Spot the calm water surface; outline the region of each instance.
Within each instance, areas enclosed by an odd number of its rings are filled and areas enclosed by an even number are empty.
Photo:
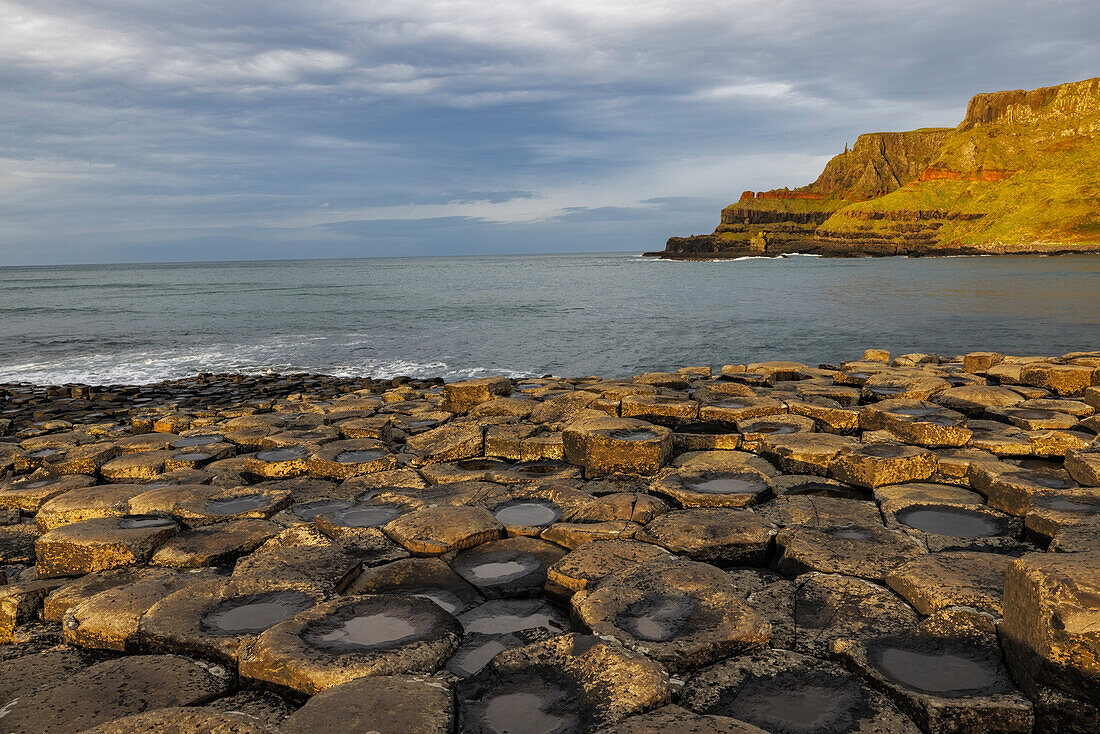
[[[1016,354],[1058,354],[1077,349],[1100,349],[1100,256],[915,259],[824,259],[808,257],[710,262],[667,262],[618,254],[0,268],[0,382],[146,382],[204,371],[307,370],[342,375],[470,377],[493,373],[619,376],[681,366],[786,358],[812,363],[858,357],[865,347],[950,354],[985,348]]]

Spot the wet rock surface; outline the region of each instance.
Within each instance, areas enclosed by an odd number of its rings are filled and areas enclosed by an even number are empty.
[[[862,360],[818,367],[782,362],[640,374],[632,379],[483,379],[443,386],[439,381],[347,379],[322,376],[206,376],[149,386],[0,387],[0,731],[195,732],[401,731],[450,732],[1093,732],[1100,728],[1100,587],[1100,480],[1095,418],[1100,372],[1087,357],[1022,358],[985,352],[951,358],[868,351]]]

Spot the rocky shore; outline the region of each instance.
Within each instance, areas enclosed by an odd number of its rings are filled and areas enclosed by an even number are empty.
[[[789,361],[693,368],[626,378],[481,379],[462,382],[216,374],[148,386],[0,385],[0,732],[342,733],[716,733],[1097,732],[1100,719],[1100,351],[1027,358],[984,352],[948,357],[869,350],[859,360],[815,367]]]

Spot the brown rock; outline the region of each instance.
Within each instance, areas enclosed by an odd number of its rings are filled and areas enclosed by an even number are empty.
[[[953,606],[970,606],[1001,617],[1005,571],[1011,559],[999,554],[961,551],[928,554],[894,569],[886,576],[886,583],[925,615]]]
[[[637,540],[656,544],[678,555],[686,556],[694,560],[726,566],[741,566],[762,565],[766,562],[775,528],[772,524],[751,511],[721,508],[670,511],[652,521],[634,535]]]
[[[391,595],[354,596],[317,606],[263,632],[250,647],[240,655],[240,672],[243,677],[312,695],[345,682],[366,676],[433,672],[457,648],[461,627],[455,619],[429,600]]]
[[[175,655],[151,656],[142,655],[103,662],[75,673],[66,680],[40,689],[30,695],[14,701],[2,720],[5,732],[33,734],[67,734],[84,731],[127,715],[174,706],[189,706],[205,703],[228,689],[228,673],[222,669],[206,667]]]
[[[665,550],[650,544],[631,540],[602,540],[583,544],[560,559],[547,569],[547,589],[559,596],[569,596],[574,592],[590,588],[611,574],[629,570],[638,564],[669,556]]]
[[[504,528],[489,511],[480,507],[454,507],[428,507],[406,514],[387,524],[384,528],[386,535],[416,555],[437,555],[472,547],[504,535]]]
[[[655,560],[604,578],[594,589],[577,592],[572,598],[573,611],[596,635],[613,637],[629,647],[647,650],[647,654],[676,671],[694,667],[766,644],[769,637],[769,628],[743,601],[743,597],[727,575],[710,565],[687,561]]]
[[[149,516],[124,516],[120,517],[97,518],[59,527],[40,536],[36,542],[36,568],[39,578],[76,575],[147,562],[156,548],[178,533],[179,527],[172,519]]]
[[[829,464],[829,473],[838,480],[854,485],[873,489],[884,485],[923,481],[931,477],[937,466],[936,455],[926,449],[890,443],[870,443],[842,452]]]
[[[268,521],[255,519],[244,519],[187,531],[171,539],[157,549],[151,557],[151,564],[181,568],[198,568],[225,564],[251,552],[279,533],[280,527]]]
[[[650,424],[636,419],[604,417],[578,420],[566,427],[563,436],[565,458],[569,463],[583,467],[586,477],[602,476],[619,472],[637,474],[655,474],[668,459],[671,451],[671,431],[667,428]]]

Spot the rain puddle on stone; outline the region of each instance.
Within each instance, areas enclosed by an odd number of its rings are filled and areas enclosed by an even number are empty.
[[[515,558],[507,560],[491,561],[463,567],[459,572],[468,580],[476,585],[499,585],[523,576],[539,568],[541,564],[538,559],[528,554],[521,554]]]
[[[352,503],[346,500],[332,499],[334,500],[320,500],[304,503],[291,508],[291,513],[297,517],[305,521],[310,521],[319,515],[331,513],[338,510],[342,510],[352,506]]]
[[[723,708],[722,713],[745,721],[767,730],[807,734],[830,734],[841,731],[849,731],[861,698],[860,687],[853,681],[817,676],[817,680],[756,679],[746,683],[728,707]]]
[[[485,731],[495,734],[560,734],[576,731],[578,723],[574,716],[551,713],[546,710],[560,704],[563,693],[546,690],[537,692],[513,692],[497,694],[485,703],[481,716],[481,721]]]
[[[203,510],[207,515],[225,516],[257,510],[271,505],[271,499],[263,494],[249,494],[229,498],[215,499],[208,502]]]
[[[51,448],[44,448],[28,452],[24,455],[30,458],[45,458],[61,454],[62,450]]]
[[[675,429],[675,433],[698,435],[729,435],[737,432],[728,424],[714,421],[712,422],[697,422],[678,425]]]
[[[350,464],[367,463],[383,457],[386,452],[376,449],[369,449],[367,450],[348,450],[342,451],[335,456],[335,463]]]
[[[201,626],[204,631],[212,634],[225,635],[247,634],[261,632],[294,616],[312,606],[314,601],[303,593],[290,591],[272,593],[261,595],[228,600],[215,607],[202,618]]]
[[[287,447],[258,452],[255,456],[256,460],[267,462],[273,462],[288,461],[303,458],[308,454],[306,450],[300,447]]]
[[[824,532],[831,537],[842,539],[863,541],[870,540],[874,537],[872,532],[864,528],[852,527],[827,528]]]
[[[410,589],[401,589],[400,591],[410,596],[418,597],[427,599],[433,602],[448,613],[453,614],[466,605],[457,595],[445,589],[433,588],[412,588]]]
[[[387,523],[406,513],[407,509],[399,505],[387,504],[377,505],[354,505],[328,513],[333,524],[342,527],[357,528],[376,527]]]
[[[787,492],[791,495],[810,495],[834,498],[855,499],[863,499],[865,495],[859,490],[853,487],[846,485],[834,485],[821,482],[808,482],[808,483],[796,486]]]
[[[658,642],[671,640],[681,635],[688,623],[688,619],[695,607],[695,602],[688,597],[676,596],[658,596],[638,601],[616,616],[615,625],[639,639]]]
[[[1064,497],[1040,498],[1035,499],[1033,503],[1038,507],[1054,510],[1073,512],[1089,515],[1100,514],[1100,500],[1082,499],[1073,499]]]
[[[709,478],[685,483],[685,487],[691,491],[709,494],[757,494],[768,489],[767,484],[758,477],[748,474],[741,474]]]
[[[508,526],[517,526],[538,527],[552,524],[560,519],[562,514],[559,508],[551,502],[532,500],[530,501],[519,501],[502,505],[494,510],[495,518],[502,524]]]
[[[992,519],[980,513],[969,511],[963,508],[945,507],[940,508],[912,507],[897,512],[897,519],[904,524],[924,532],[952,537],[967,538],[994,536],[1002,533],[1002,526]]]
[[[785,423],[765,421],[751,424],[745,427],[743,433],[752,434],[779,435],[784,435],[796,433],[801,430],[799,427]]]
[[[561,465],[546,463],[531,463],[529,464],[520,464],[512,467],[512,470],[521,474],[535,476],[547,475],[555,473],[562,469]]]
[[[318,647],[333,649],[378,649],[394,647],[423,636],[431,627],[420,627],[410,618],[382,612],[350,617],[329,631],[310,634],[309,642]]]
[[[195,435],[197,436],[183,437],[171,442],[170,446],[173,448],[184,448],[207,445],[218,443],[224,440],[222,436],[218,435]]]
[[[532,629],[541,628],[557,634],[568,631],[568,622],[550,606],[538,600],[522,599],[520,600],[503,600],[487,602],[460,616],[459,620],[467,633],[490,634],[504,634]]]
[[[171,517],[165,517],[150,516],[146,517],[124,517],[119,521],[118,526],[121,529],[133,529],[174,526],[175,522]]]
[[[743,402],[732,400],[727,400],[710,404],[715,407],[730,409],[742,409],[748,407],[748,404]]]
[[[869,392],[877,396],[894,396],[899,394],[905,392],[906,388],[899,386],[872,386],[868,388]]]
[[[498,469],[506,469],[510,466],[508,463],[491,459],[485,459],[476,458],[458,461],[454,465],[460,469],[470,471],[484,471]]]
[[[928,693],[944,696],[966,696],[990,687],[995,683],[995,675],[979,661],[961,655],[944,652],[929,653],[889,646],[876,651],[871,657],[872,664],[886,677],[904,686]]]
[[[447,669],[462,677],[467,677],[479,671],[494,657],[501,652],[523,643],[506,636],[482,638],[480,642],[466,642],[447,663]]]
[[[647,429],[616,429],[609,432],[608,436],[615,440],[627,442],[639,442],[653,440],[659,437],[656,433]]]
[[[211,454],[200,452],[189,452],[174,455],[171,459],[179,461],[204,461],[214,458]]]
[[[1052,475],[1021,473],[1023,474],[1016,475],[1039,486],[1050,489],[1067,489],[1073,487],[1073,483],[1064,478]]]

